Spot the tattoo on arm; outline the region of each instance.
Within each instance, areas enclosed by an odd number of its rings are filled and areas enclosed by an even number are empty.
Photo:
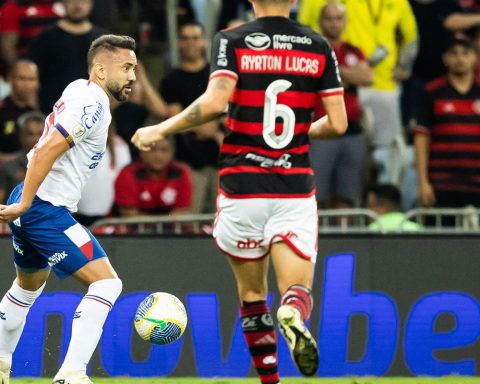
[[[202,123],[202,119],[200,105],[195,103],[190,107],[186,116],[186,120],[190,123],[195,125],[200,124]]]

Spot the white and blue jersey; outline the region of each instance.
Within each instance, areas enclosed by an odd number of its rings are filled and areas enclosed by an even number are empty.
[[[43,134],[35,148],[41,147],[49,135],[56,129],[64,136],[70,148],[56,160],[46,178],[40,186],[29,210],[19,218],[9,225],[12,231],[14,258],[17,268],[28,273],[51,267],[60,278],[71,275],[90,261],[106,256],[105,252],[91,233],[72,217],[71,213],[76,211],[81,192],[89,177],[100,161],[105,151],[111,116],[108,95],[96,84],[86,80],[76,80],[67,86],[60,99],[55,105],[52,113],[47,117]],[[20,202],[23,189],[22,182],[11,193],[7,204]],[[33,155],[34,148],[28,155],[29,162]]]
[[[37,191],[37,195],[43,200],[51,203],[56,206],[63,206],[73,213],[77,210],[77,204],[80,199],[82,190],[92,171],[98,164],[105,152],[109,125],[111,121],[111,116],[108,97],[104,91],[95,83],[85,80],[76,80],[68,85],[64,91],[59,101],[55,104],[53,112],[47,117],[44,131],[37,145],[39,148],[54,128],[65,137],[71,148],[56,160],[51,170]],[[27,156],[29,161],[33,155],[34,148]]]

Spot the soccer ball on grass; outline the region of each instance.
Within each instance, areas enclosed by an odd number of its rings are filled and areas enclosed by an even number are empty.
[[[171,294],[163,292],[157,292],[151,294],[142,301],[137,309],[134,320],[134,325],[137,332],[142,339],[149,342],[162,345],[171,343],[179,338],[185,330],[187,323],[187,316],[184,305],[178,298]]]

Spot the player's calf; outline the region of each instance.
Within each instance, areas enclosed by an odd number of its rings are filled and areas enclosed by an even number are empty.
[[[254,365],[258,373],[262,384],[279,384],[278,364],[277,353],[277,342],[274,324],[267,305],[265,301],[259,301],[255,302],[244,302],[241,311],[241,320],[244,336],[250,351]]]

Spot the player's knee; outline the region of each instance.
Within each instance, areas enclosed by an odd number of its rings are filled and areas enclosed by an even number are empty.
[[[105,279],[94,282],[89,287],[88,294],[96,294],[102,297],[107,300],[113,305],[120,295],[123,288],[123,284],[121,280],[117,278],[112,279]]]

